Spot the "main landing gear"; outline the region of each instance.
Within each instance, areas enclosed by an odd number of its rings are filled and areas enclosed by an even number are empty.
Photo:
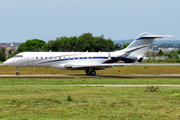
[[[16,74],[17,76],[20,75],[19,69],[20,68],[16,67]]]
[[[95,70],[91,68],[88,68],[86,71],[85,69],[86,75],[90,75],[95,76],[96,74]]]

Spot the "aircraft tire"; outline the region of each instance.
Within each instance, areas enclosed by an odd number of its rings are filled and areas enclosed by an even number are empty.
[[[19,75],[21,74],[18,72],[16,72],[17,77]]]
[[[96,74],[95,70],[94,70],[89,73],[93,76],[97,75]]]

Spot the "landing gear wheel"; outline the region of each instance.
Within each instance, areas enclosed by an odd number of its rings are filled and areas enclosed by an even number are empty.
[[[96,72],[94,70],[89,73],[93,76],[97,75],[96,74]]]
[[[17,77],[19,75],[21,74],[18,72],[16,72]]]

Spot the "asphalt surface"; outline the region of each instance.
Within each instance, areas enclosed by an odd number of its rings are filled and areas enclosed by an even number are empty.
[[[1,78],[180,78],[180,74],[174,75],[170,74],[172,75],[99,75],[99,77],[98,76],[94,76],[80,75],[22,75],[16,76],[18,75],[0,75],[0,79]]]
[[[84,86],[99,87],[145,87],[150,86],[152,85],[105,85],[91,84],[78,84],[80,85],[76,84],[78,85],[0,85],[1,86],[56,86],[54,87],[59,86],[68,86],[66,87],[71,86],[80,86],[84,87]],[[154,85],[152,86],[160,87],[180,87],[180,85],[160,85],[156,84],[158,85]]]

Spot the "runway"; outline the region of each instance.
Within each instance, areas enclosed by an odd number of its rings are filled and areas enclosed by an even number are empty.
[[[57,87],[60,86],[58,87],[65,86],[70,87],[68,86],[74,87],[72,86],[77,87],[75,86],[79,87],[77,86],[83,87],[87,87],[85,86],[90,87],[147,87],[147,85],[105,85],[95,84],[77,84],[75,85],[0,85],[1,86],[16,86],[14,87],[19,86],[20,88],[20,86],[24,87],[22,86],[31,86],[36,87],[34,86],[41,87],[47,87],[45,86],[53,87]],[[158,87],[180,87],[180,85],[157,85],[159,84],[155,85],[157,84],[153,85],[153,86]],[[150,85],[148,85],[148,86],[152,86]]]
[[[14,75],[0,75],[0,78],[180,78],[180,74],[171,74],[169,75],[103,75],[95,76],[79,75],[18,75],[20,76]]]

